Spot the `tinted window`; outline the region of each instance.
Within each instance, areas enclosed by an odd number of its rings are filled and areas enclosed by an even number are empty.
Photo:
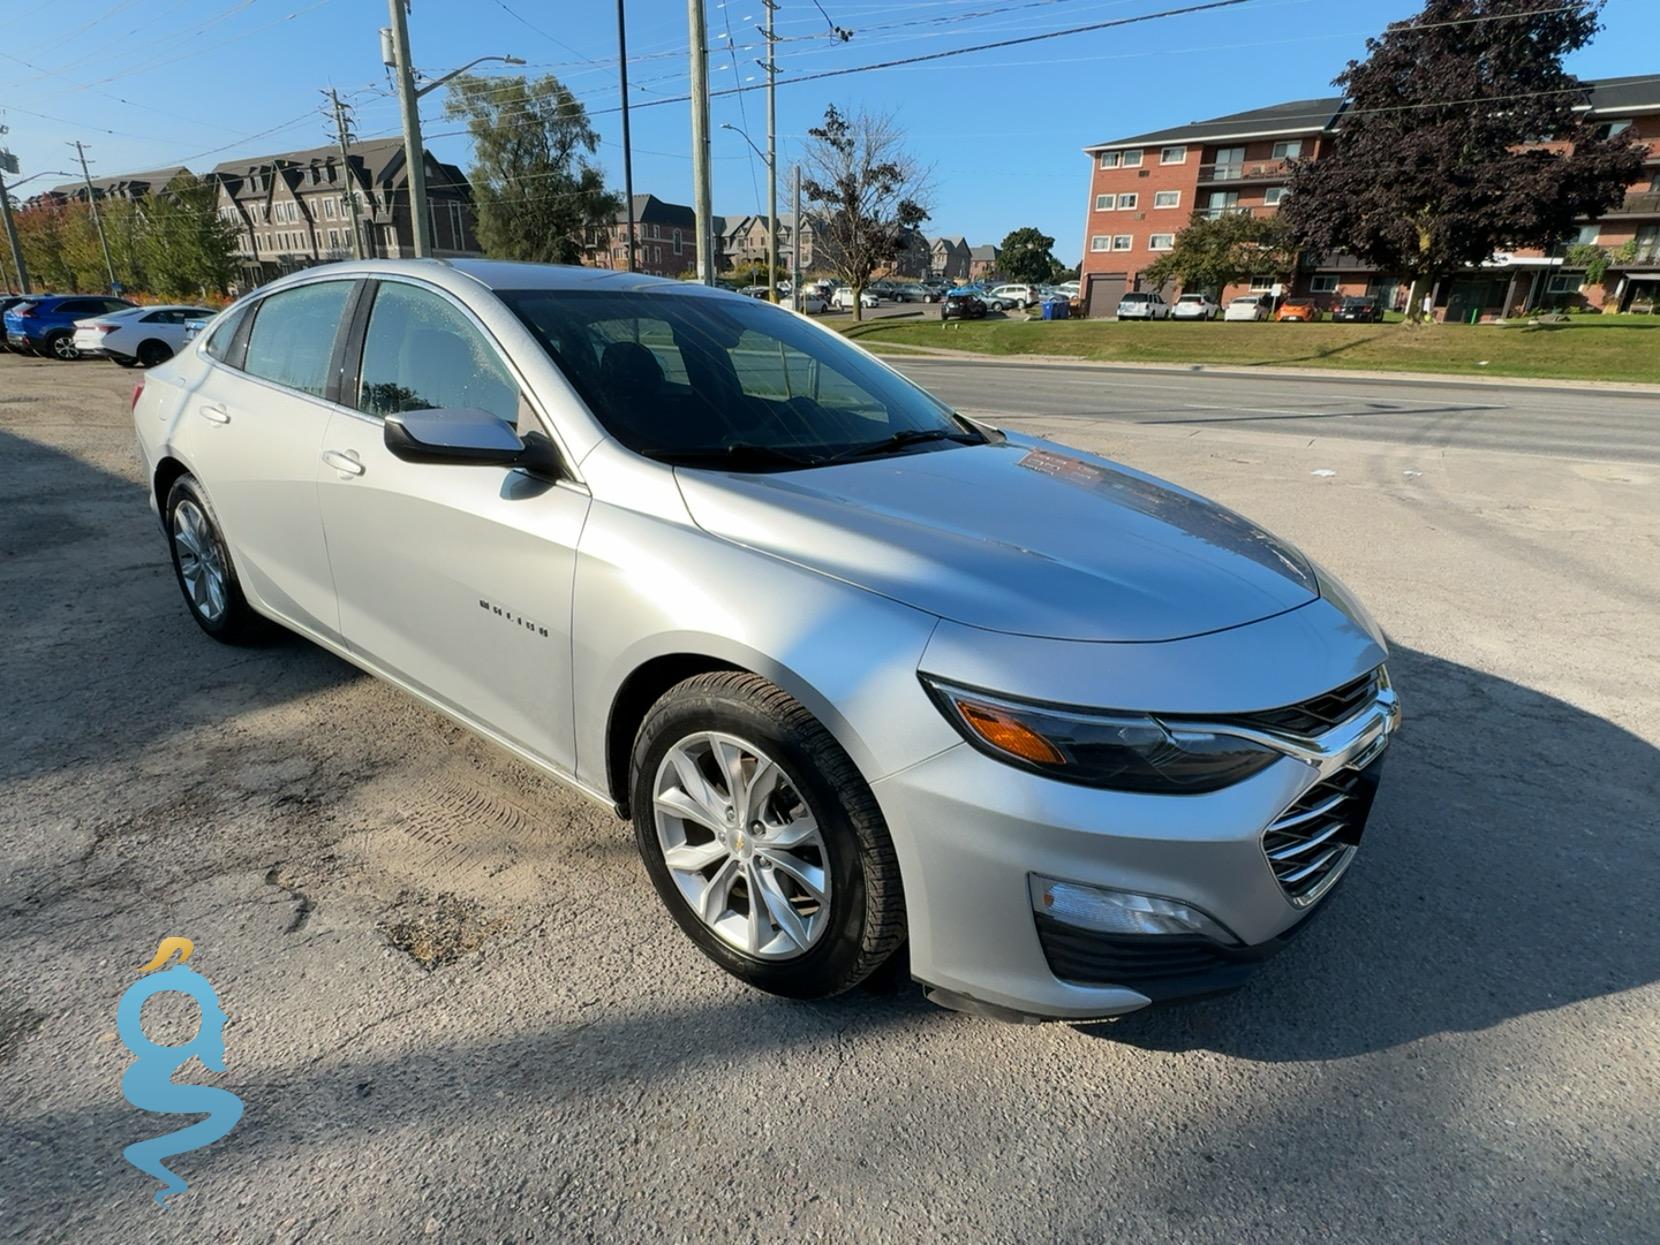
[[[490,344],[458,308],[433,292],[396,282],[383,282],[378,287],[365,336],[358,392],[358,409],[380,416],[400,411],[468,408],[486,411],[511,425],[518,422],[519,388]]]
[[[349,281],[329,281],[301,286],[269,295],[259,302],[247,345],[244,369],[251,374],[318,397],[324,394],[336,336],[344,306],[353,286]]]
[[[63,300],[51,309],[52,313],[57,314],[86,316],[98,314],[106,310],[106,305],[102,300],[82,299],[75,300]]]
[[[239,308],[225,317],[213,331],[206,341],[205,350],[212,357],[221,361],[230,361],[230,349],[238,328],[248,313],[251,304]]]
[[[883,447],[897,434],[978,441],[930,396],[799,317],[756,300],[693,294],[534,290],[500,293],[552,356],[603,426],[629,449],[668,461],[730,464],[733,468],[807,466],[845,452]]]

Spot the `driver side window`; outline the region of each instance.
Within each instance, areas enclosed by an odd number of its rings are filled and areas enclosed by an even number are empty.
[[[469,408],[483,410],[510,425],[518,423],[519,387],[489,342],[460,310],[433,292],[398,282],[381,282],[377,288],[365,335],[358,385],[357,408],[376,417],[404,411]]]

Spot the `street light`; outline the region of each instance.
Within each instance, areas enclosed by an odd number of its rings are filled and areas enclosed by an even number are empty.
[[[404,0],[388,0],[391,26],[380,31],[383,62],[396,72],[404,134],[409,200],[416,257],[427,257],[431,251],[431,221],[427,203],[423,146],[418,111],[418,99],[445,84],[474,65],[492,61],[515,65],[525,64],[522,59],[506,55],[480,57],[418,89],[415,85]]]
[[[30,282],[26,263],[12,217],[10,203],[10,190],[42,177],[49,176],[70,178],[73,174],[62,171],[43,171],[21,180],[8,187],[0,175],[0,222],[3,226],[12,255],[20,293],[31,293]],[[4,152],[5,159],[0,168],[0,173],[17,170],[17,162],[9,152]],[[0,133],[5,132],[5,127],[0,126]]]

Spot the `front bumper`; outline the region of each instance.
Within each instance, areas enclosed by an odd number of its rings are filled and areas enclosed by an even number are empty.
[[[1368,789],[1342,853],[1323,876],[1318,891],[1297,895],[1277,877],[1264,846],[1265,832],[1317,786],[1359,769],[1374,787],[1379,760],[1399,720],[1398,704],[1387,686],[1365,709],[1242,783],[1202,795],[1148,795],[1072,785],[1010,767],[963,744],[875,784],[874,789],[894,834],[906,883],[913,976],[949,999],[965,1000],[997,1013],[1068,1019],[1110,1018],[1159,1002],[1233,989],[1298,930],[1349,868],[1371,802]],[[1199,909],[1238,937],[1231,946],[1200,937],[1108,936],[1036,912],[1028,877],[1033,874],[1088,886],[1172,899]]]

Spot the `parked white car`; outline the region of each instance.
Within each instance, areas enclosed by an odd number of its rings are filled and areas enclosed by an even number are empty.
[[[1028,306],[1038,301],[1039,292],[1036,286],[1016,283],[1000,285],[992,289],[991,294],[1012,306]]]
[[[815,289],[804,290],[800,297],[800,310],[806,314],[820,314],[826,311],[830,305],[829,300]]]
[[[1203,293],[1191,294],[1185,293],[1178,298],[1171,311],[1171,318],[1186,320],[1214,320],[1221,312],[1221,307],[1209,296]]]
[[[1268,295],[1245,295],[1233,298],[1229,301],[1223,317],[1225,322],[1244,321],[1258,321],[1268,319],[1271,300]]]
[[[838,310],[853,310],[853,287],[841,286],[836,289],[831,297],[830,306]],[[880,305],[880,297],[868,288],[860,293],[860,305],[871,309]]]
[[[108,357],[121,366],[154,366],[171,358],[186,343],[186,321],[215,316],[215,310],[196,305],[166,305],[131,308],[75,321],[73,344],[82,357]]]
[[[1170,318],[1171,308],[1158,291],[1130,291],[1122,295],[1116,310],[1117,318],[1121,320],[1134,319],[1153,320]]]

